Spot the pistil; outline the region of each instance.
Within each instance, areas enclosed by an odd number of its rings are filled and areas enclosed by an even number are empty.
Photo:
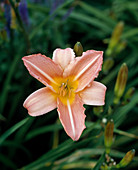
[[[67,105],[67,100],[69,100],[70,104],[74,101],[75,97],[75,90],[77,89],[78,85],[78,81],[73,81],[74,77],[73,75],[73,77],[69,77],[65,78],[59,77],[54,78],[54,80],[60,85],[55,85],[53,82],[51,85],[55,91],[56,93],[55,92],[56,97],[58,97],[61,101],[63,104]]]
[[[70,97],[70,95],[71,91],[69,86],[68,85],[68,79],[66,83],[62,83],[60,87],[59,88],[59,95],[63,97],[67,96]]]

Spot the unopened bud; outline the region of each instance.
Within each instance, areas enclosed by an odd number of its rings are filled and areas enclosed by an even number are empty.
[[[107,123],[107,124],[105,128],[104,137],[104,142],[106,149],[106,153],[109,154],[110,153],[110,149],[112,145],[113,141],[113,137],[114,123],[112,119]]]
[[[119,41],[123,31],[124,26],[124,22],[120,21],[116,26],[112,34],[111,40],[112,40],[110,44],[110,47],[114,47],[116,44],[117,46],[117,44]]]
[[[76,56],[81,56],[83,52],[83,48],[80,42],[77,42],[74,46],[74,51]]]
[[[128,151],[124,157],[120,162],[120,163],[116,165],[116,168],[121,168],[127,166],[132,160],[135,154],[135,149],[131,149],[133,150]]]
[[[100,115],[103,111],[103,106],[95,106],[94,108],[93,106],[93,111],[96,116],[100,116]]]
[[[120,99],[121,98],[123,94],[125,89],[128,76],[128,68],[125,62],[123,65],[122,63],[122,65],[118,73],[118,74],[115,86],[114,92],[115,96],[114,100],[114,104],[118,104]]]
[[[135,91],[135,89],[136,88],[133,87],[129,88],[124,97],[124,101],[121,103],[124,105],[129,103]]]
[[[101,166],[101,170],[108,170],[108,165],[105,163],[104,162]]]
[[[107,74],[109,70],[113,67],[114,63],[114,60],[111,58],[109,58],[105,60],[103,64],[103,71],[106,75]]]
[[[109,56],[111,56],[114,51],[114,49],[117,45],[120,40],[121,35],[123,31],[124,25],[124,24],[122,21],[118,23],[115,28],[113,32],[112,33],[111,39],[110,40],[109,45],[106,51],[106,55]]]
[[[127,42],[125,41],[123,41],[119,43],[118,44],[116,48],[115,53],[119,53],[126,48],[127,44]]]

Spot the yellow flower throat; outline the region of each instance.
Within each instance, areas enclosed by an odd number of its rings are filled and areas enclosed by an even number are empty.
[[[67,104],[67,100],[69,100],[70,104],[72,104],[75,98],[75,90],[76,90],[78,86],[78,82],[76,79],[74,82],[74,77],[71,76],[66,78],[58,77],[54,78],[54,80],[56,83],[57,84],[53,83],[51,85],[55,91],[56,93],[56,97],[58,97],[61,101],[62,103],[66,105]]]

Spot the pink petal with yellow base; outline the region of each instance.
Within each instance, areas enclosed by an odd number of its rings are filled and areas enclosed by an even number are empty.
[[[106,103],[104,102],[105,98],[106,86],[101,83],[95,81],[94,80],[91,84],[82,91],[81,90],[80,96],[82,100],[83,103],[89,105],[103,105]]]
[[[26,56],[22,58],[24,62],[24,64],[27,68],[30,74],[41,82],[45,85],[49,86],[49,85],[51,82],[56,84],[58,82],[55,82],[53,78],[59,76],[61,76],[63,72],[61,68],[49,58],[43,55],[39,54],[36,54],[32,55]]]
[[[55,50],[53,56],[53,60],[45,56],[40,54],[36,54],[28,56],[23,57],[24,63],[28,70],[31,75],[48,87],[40,89],[33,93],[26,99],[24,103],[24,107],[27,108],[28,112],[31,116],[38,116],[46,113],[56,108],[57,106],[58,110],[59,118],[67,134],[75,141],[79,139],[82,133],[85,128],[85,117],[83,104],[94,105],[104,105],[104,101],[106,88],[103,84],[93,81],[97,77],[100,70],[101,70],[101,66],[103,61],[103,52],[91,50],[84,52],[82,56],[76,58],[72,49],[68,48],[63,50],[59,49]]]
[[[59,65],[60,65],[63,70],[64,70],[67,65],[72,61],[74,60],[75,56],[75,55],[72,49],[71,48],[67,48],[65,49],[56,49],[53,53],[53,61]]]
[[[82,57],[77,58],[75,61],[70,63],[65,69],[63,75],[65,77],[71,76],[75,76],[74,81],[78,80],[79,82],[78,88],[77,88],[76,92],[83,90],[87,85],[97,77],[99,72],[101,69],[102,64],[103,60],[103,53],[102,51],[98,51],[90,50],[84,53],[83,53]]]
[[[84,113],[85,109],[84,110],[83,104],[80,99],[78,95],[76,95],[75,98],[74,103],[73,103],[70,105],[69,101],[67,101],[67,105],[64,105],[58,98],[57,106],[58,108],[59,118],[67,134],[75,141],[77,141],[80,137],[80,136],[85,128],[86,128],[85,125],[85,117],[86,117]]]
[[[54,94],[53,96],[53,92],[47,87],[43,87],[45,88],[42,88],[36,91],[29,96],[28,97],[25,101],[23,105],[28,111],[28,113],[32,116],[37,116],[42,115],[48,112],[49,112],[57,107],[57,104],[56,99]]]

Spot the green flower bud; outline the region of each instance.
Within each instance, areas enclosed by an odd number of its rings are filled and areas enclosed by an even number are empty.
[[[121,41],[123,42],[120,42],[117,46],[115,50],[115,53],[119,53],[125,49],[127,45],[127,42],[125,41]]]
[[[95,106],[94,108],[93,106],[93,111],[96,116],[100,116],[100,115],[103,111],[103,106]]]
[[[113,67],[114,63],[114,60],[111,58],[109,58],[105,60],[103,64],[103,71],[106,75],[107,74],[109,70]]]
[[[124,101],[121,103],[124,105],[129,103],[131,99],[131,98],[133,95],[135,91],[135,89],[136,88],[132,87],[130,88],[129,88],[124,97]]]
[[[81,56],[83,52],[83,48],[80,42],[77,42],[74,46],[74,51],[76,56]]]
[[[115,97],[114,98],[114,104],[118,104],[120,99],[121,98],[123,94],[125,89],[128,76],[128,68],[126,64],[127,63],[123,63],[118,73],[118,74],[114,90]]]
[[[124,157],[120,162],[120,163],[116,165],[116,168],[120,168],[125,167],[131,162],[135,154],[135,149],[131,149],[133,150],[128,151]]]
[[[105,163],[104,162],[101,166],[101,170],[108,170],[109,168],[107,164]]]
[[[110,43],[110,48],[113,48],[116,44],[117,46],[117,44],[119,41],[123,31],[124,26],[124,22],[120,21],[116,26],[112,34],[111,40]]]
[[[112,34],[108,47],[106,51],[106,55],[109,56],[111,56],[114,51],[115,47],[119,44],[118,43],[120,40],[121,35],[123,31],[124,25],[124,24],[122,21],[118,23],[115,28],[113,32],[112,33]]]
[[[114,123],[112,119],[107,123],[107,124],[105,128],[104,137],[104,142],[106,149],[106,153],[109,154],[110,152],[111,147],[113,142],[113,137]]]

